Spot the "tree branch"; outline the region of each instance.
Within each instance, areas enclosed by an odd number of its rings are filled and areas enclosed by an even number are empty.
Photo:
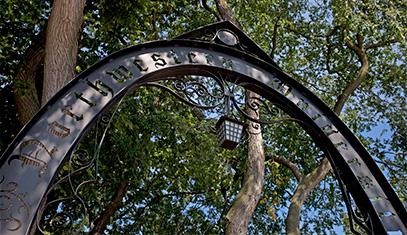
[[[390,40],[386,42],[379,43],[368,45],[364,47],[366,50],[371,49],[379,48],[385,46],[389,44],[400,42],[402,40],[397,39],[394,39]]]
[[[20,61],[18,66],[19,68],[15,76],[15,80],[18,81],[13,84],[14,98],[16,102],[19,118],[20,127],[23,127],[40,108],[40,100],[36,86],[36,80],[38,72],[39,71],[44,60],[45,54],[45,50],[46,31],[42,30],[33,40],[33,42],[23,56],[24,59]]]
[[[210,189],[208,190],[204,190],[192,192],[188,191],[184,191],[171,193],[160,195],[159,195],[155,198],[160,198],[172,196],[185,195],[191,195],[202,194],[212,191],[214,191],[214,189]]]
[[[349,40],[345,40],[345,45],[356,53],[359,58],[359,62],[361,63],[361,67],[357,76],[352,82],[350,82],[340,95],[339,95],[336,103],[334,107],[334,111],[338,116],[341,111],[344,105],[348,99],[360,85],[365,79],[367,75],[370,68],[368,58],[364,51],[363,44],[361,47],[360,44],[362,41],[361,35],[357,35],[358,45],[356,45]]]
[[[307,39],[312,40],[314,38],[324,38],[333,36],[336,32],[338,30],[343,26],[335,26],[330,33],[323,35],[311,35],[309,36],[304,33],[301,32],[293,28],[286,26],[284,26],[284,30],[285,29],[300,35],[306,38]]]
[[[328,36],[326,37],[327,43],[327,54],[325,64],[326,64],[326,68],[329,74],[336,74],[341,78],[344,80],[345,80],[344,76],[339,72],[342,70],[332,71],[330,67],[331,50],[331,44],[330,37]]]
[[[346,29],[344,33],[344,39],[345,37],[344,41],[345,45],[357,53],[357,54],[360,53],[360,48],[356,47],[358,46],[356,45],[348,39],[347,40],[348,35]]]
[[[357,38],[358,48],[362,48],[363,46],[363,37],[359,34],[356,35]]]
[[[277,42],[277,33],[279,25],[278,24],[279,18],[277,18],[276,23],[275,23],[273,28],[272,45],[272,50],[270,54],[270,56],[273,60],[274,58],[274,57],[277,45],[276,46]]]
[[[93,227],[89,233],[90,234],[104,234],[104,230],[105,230],[112,215],[117,211],[123,200],[123,198],[126,194],[129,183],[128,181],[125,181],[121,182],[111,200],[109,204],[103,211],[100,216],[99,216],[95,222],[95,226]],[[134,168],[138,166],[137,161],[137,159],[135,159],[132,167]]]
[[[310,40],[312,40],[312,37],[305,34],[297,30],[290,27],[284,26],[284,30],[285,29],[292,32],[302,36],[307,39]]]
[[[153,211],[154,211],[153,208],[149,207],[153,204],[157,204],[161,198],[170,196],[185,195],[192,195],[201,194],[209,192],[214,191],[214,189],[208,189],[210,190],[205,190],[193,192],[189,192],[185,191],[173,193],[166,194],[160,195],[154,197],[144,206],[140,209],[138,208],[131,207],[132,210],[139,210],[136,214],[136,215],[131,217],[131,219],[135,220],[139,220],[142,216],[146,210],[148,208],[149,208]],[[213,200],[213,197],[207,199],[205,203],[202,204],[204,205],[202,205],[193,209],[198,209]],[[139,190],[147,192],[149,191],[144,189],[139,188]],[[128,212],[126,212],[122,214],[126,214]],[[156,213],[158,213],[157,210]]]
[[[116,36],[123,45],[123,46],[127,46],[128,44],[125,40],[121,35],[116,35]]]
[[[202,0],[202,4],[204,8],[215,16],[218,21],[222,21],[221,17],[211,8],[208,6],[207,1],[208,0]]]
[[[237,19],[232,12],[230,7],[226,0],[215,0],[217,9],[220,14],[222,19],[225,20],[229,21],[235,25],[240,29],[242,29],[242,27],[240,23]]]
[[[327,44],[327,54],[325,62],[327,70],[329,74],[336,74],[341,78],[344,80],[345,80],[344,76],[340,73],[341,70],[332,71],[329,64],[330,63],[331,47],[331,42],[330,37],[331,37],[342,27],[340,26],[335,26],[332,30],[332,31],[327,34],[323,35],[313,35],[309,36],[295,29],[285,26],[284,28],[290,31],[300,35],[304,37],[309,40],[313,40],[313,38],[326,38]]]
[[[334,95],[334,93],[332,92],[327,91],[329,90],[324,90],[319,87],[319,86],[308,81],[303,79],[302,78],[301,76],[297,74],[293,71],[289,71],[288,74],[292,75],[294,77],[299,78],[297,79],[303,83],[307,84],[314,88],[316,90],[323,92],[327,94],[331,94]]]
[[[189,15],[185,14],[177,9],[173,6],[170,4],[169,3],[169,7],[176,13],[190,20],[191,21],[192,21],[191,17]]]
[[[126,192],[126,189],[129,183],[127,182],[122,182],[117,189],[109,204],[98,218],[95,223],[95,225],[89,233],[90,234],[104,234],[104,231],[106,228],[110,218],[116,211],[122,202],[124,196]]]
[[[266,159],[267,160],[269,159],[274,161],[288,168],[294,175],[299,182],[303,179],[304,176],[294,163],[280,156],[276,156],[275,155],[271,156],[267,156]]]
[[[331,166],[326,156],[317,167],[313,171],[302,178],[297,187],[291,201],[286,221],[287,224],[286,229],[286,234],[290,235],[295,234],[300,234],[299,227],[299,223],[300,215],[302,208],[304,202],[308,195],[319,183],[328,173],[331,167]]]
[[[223,193],[224,200],[225,198],[224,204],[221,215],[219,217],[217,224],[220,228],[222,220],[222,219],[225,214],[227,207],[228,201],[229,201],[227,197],[227,191],[223,192],[225,193],[221,192]]]
[[[156,9],[153,9],[152,14],[153,14],[152,16],[152,20],[153,34],[154,36],[153,35],[154,40],[158,40],[158,33],[156,25],[157,25],[156,18]],[[157,4],[156,7],[157,9]]]
[[[406,168],[404,167],[403,166],[392,163],[385,162],[381,161],[375,159],[374,161],[381,164],[388,166],[392,166],[402,169]],[[404,154],[406,154],[405,152]]]

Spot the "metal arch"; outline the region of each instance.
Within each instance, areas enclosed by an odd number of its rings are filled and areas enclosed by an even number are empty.
[[[125,49],[109,56],[82,73],[55,95],[33,118],[19,134],[0,159],[1,172],[0,179],[0,198],[3,206],[0,211],[0,234],[28,234],[48,188],[82,136],[103,113],[128,92],[138,87],[170,76],[194,74],[205,75],[209,72],[237,78],[241,85],[256,92],[266,99],[271,100],[292,117],[294,116],[327,155],[339,180],[348,209],[352,210],[350,194],[358,207],[358,213],[349,211],[351,219],[366,229],[368,233],[382,234],[392,231],[400,231],[407,235],[407,214],[402,204],[388,182],[366,150],[340,119],[324,103],[298,82],[287,75],[245,35],[230,23],[222,22],[193,31],[173,40],[152,42]],[[209,42],[202,40],[209,37]]]

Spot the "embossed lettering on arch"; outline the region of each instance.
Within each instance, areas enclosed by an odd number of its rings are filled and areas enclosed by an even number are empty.
[[[386,233],[392,231],[400,231],[407,234],[407,218],[406,211],[395,193],[369,154],[357,139],[331,110],[320,100],[303,86],[283,72],[266,54],[243,33],[227,21],[197,29],[173,39],[142,44],[114,53],[86,70],[56,94],[35,116],[22,130],[1,158],[0,189],[0,234],[28,234],[35,223],[37,214],[49,187],[81,138],[98,118],[130,91],[142,86],[171,76],[220,74],[224,77],[235,78],[240,85],[255,91],[265,99],[270,100],[295,119],[312,137],[329,158],[343,191],[344,199],[347,204],[351,220],[365,228],[370,233]],[[350,204],[350,195],[353,195],[356,205],[369,215],[364,220],[356,217]],[[206,42],[204,38],[212,38]]]

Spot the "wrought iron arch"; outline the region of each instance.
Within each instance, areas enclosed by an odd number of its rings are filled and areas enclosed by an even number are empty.
[[[229,22],[221,22],[198,29],[171,40],[159,41],[142,44],[119,51],[100,61],[79,75],[57,93],[32,119],[18,135],[0,159],[1,170],[0,181],[0,214],[0,234],[28,234],[35,223],[37,214],[47,193],[60,169],[70,156],[82,137],[103,114],[129,92],[141,86],[149,85],[162,86],[155,81],[167,80],[180,75],[198,75],[216,77],[220,83],[229,81],[254,91],[287,113],[306,130],[328,157],[339,182],[351,221],[359,224],[370,234],[384,234],[391,231],[400,231],[407,235],[407,214],[402,203],[368,152],[335,113],[310,91],[281,70],[272,59],[242,32]],[[179,96],[183,100],[193,106],[201,107],[200,104]],[[351,204],[351,194],[357,206],[356,211]],[[260,123],[267,124],[268,120],[255,120]]]

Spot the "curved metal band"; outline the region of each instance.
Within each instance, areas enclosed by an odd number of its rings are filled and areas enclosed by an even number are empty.
[[[0,211],[1,234],[27,234],[35,221],[35,215],[43,200],[47,190],[81,138],[92,126],[94,122],[123,96],[140,86],[172,76],[185,75],[205,75],[216,73],[239,81],[242,86],[252,90],[277,105],[292,117],[303,121],[299,123],[307,131],[329,158],[337,175],[352,195],[357,205],[368,213],[370,222],[366,225],[373,233],[384,233],[399,230],[407,234],[406,221],[406,211],[390,185],[366,150],[341,120],[320,100],[303,86],[276,67],[260,59],[243,52],[228,47],[200,41],[176,39],[178,40],[159,41],[131,47],[113,54],[102,60],[81,74],[56,94],[33,118],[19,134],[1,158],[0,198],[11,204]]]

